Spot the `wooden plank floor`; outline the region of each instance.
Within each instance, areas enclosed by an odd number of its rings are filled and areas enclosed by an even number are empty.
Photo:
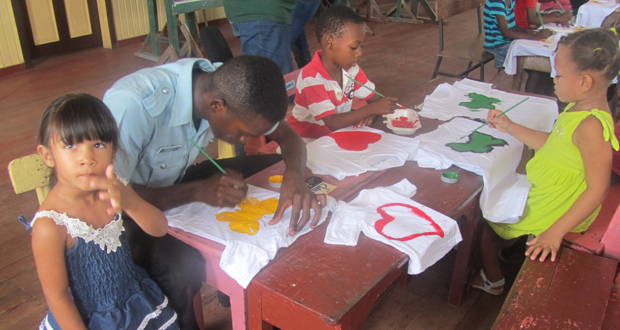
[[[134,44],[113,50],[95,49],[39,61],[32,69],[0,78],[0,164],[6,169],[10,160],[36,152],[35,136],[41,113],[52,100],[66,93],[91,93],[99,98],[120,77],[155,63],[133,56],[141,44]],[[366,323],[364,329],[489,329],[500,308],[505,296],[494,297],[476,292],[469,293],[460,307],[449,306],[446,302],[455,252],[452,253],[419,276],[410,277],[407,287],[396,287],[384,296]],[[46,305],[37,277],[31,251],[29,234],[17,220],[19,213],[31,219],[38,205],[34,192],[15,196],[5,170],[0,174],[0,325],[0,329],[35,329],[46,312]],[[367,37],[363,47],[364,54],[359,63],[380,92],[387,95],[402,96],[430,80],[435,63],[438,46],[438,26],[433,24],[367,23],[376,35]],[[231,329],[230,310],[219,306],[213,289],[205,287],[203,291],[203,303],[207,329]],[[475,11],[452,18],[446,29],[446,43],[455,42],[466,33],[475,33]],[[511,85],[511,78],[487,66],[487,80],[505,88]],[[240,42],[233,37],[228,24],[222,24],[221,28],[235,55],[240,54]],[[312,22],[307,28],[311,49],[316,51],[317,45],[313,31],[314,26]],[[467,63],[445,61],[446,69],[453,67],[455,72]],[[506,267],[509,284],[519,267]]]

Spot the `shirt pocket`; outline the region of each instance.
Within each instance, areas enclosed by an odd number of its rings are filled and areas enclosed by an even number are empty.
[[[150,174],[146,186],[150,188],[163,187],[173,185],[183,174],[187,165],[187,154],[185,146],[180,146],[176,149],[172,146],[165,146],[158,148],[154,148],[152,153],[146,158],[145,163],[150,167]]]

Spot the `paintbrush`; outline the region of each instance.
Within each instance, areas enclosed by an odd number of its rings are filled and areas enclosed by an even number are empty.
[[[541,26],[544,30],[545,28],[542,17],[540,11],[540,3],[537,3],[536,11],[540,21],[541,25]]]
[[[555,0],[555,1],[558,5],[560,8],[562,12],[563,13],[567,12],[566,11],[563,7],[558,0]]]
[[[496,118],[500,117],[516,107],[530,98],[531,97],[526,97],[526,98],[519,102],[495,117]],[[482,128],[490,123],[490,121],[485,121],[485,123],[473,130],[468,133],[460,138],[461,140],[474,132],[475,132]]]
[[[359,82],[353,78],[348,75],[347,74],[347,78],[371,91],[380,96],[385,98],[386,97],[375,90]],[[396,105],[404,109],[408,109],[407,108],[400,104],[396,102],[395,103]]]
[[[215,160],[210,157],[205,151],[196,144],[197,143],[190,138],[189,139],[189,140],[195,147],[199,149],[201,153],[207,157],[224,175],[227,175],[227,172],[215,162]]]

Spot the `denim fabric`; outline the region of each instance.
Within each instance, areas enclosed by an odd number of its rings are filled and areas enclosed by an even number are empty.
[[[293,71],[290,49],[290,33],[291,25],[269,21],[253,21],[251,22],[234,22],[230,24],[233,26],[233,31],[238,31],[242,44],[242,53],[245,55],[254,55],[267,57],[274,61],[280,68],[283,74]]]
[[[509,42],[493,48],[486,48],[486,52],[487,51],[495,56],[495,62],[494,67],[497,68],[503,68],[508,49],[510,48],[511,44],[511,42]]]
[[[316,11],[320,3],[320,0],[299,0],[295,8],[292,13],[291,32],[291,49],[298,67],[298,68],[302,68],[312,60],[312,56],[309,49],[305,27]]]

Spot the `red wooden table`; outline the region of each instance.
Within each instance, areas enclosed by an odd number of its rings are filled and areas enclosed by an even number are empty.
[[[323,244],[327,224],[323,224],[312,232],[299,239],[287,249],[281,250],[273,261],[255,277],[247,290],[249,321],[250,329],[272,329],[274,325],[283,330],[356,329],[361,327],[375,302],[383,291],[395,282],[406,283],[407,255],[389,246],[361,235],[356,247]],[[467,285],[467,280],[473,269],[472,264],[480,226],[479,195],[483,185],[482,177],[454,166],[450,169],[460,174],[461,178],[457,184],[446,184],[440,178],[442,171],[417,167],[417,163],[408,161],[404,166],[387,170],[365,185],[363,189],[392,185],[405,178],[417,186],[417,192],[413,199],[457,220],[463,237],[458,249],[449,298],[451,303],[458,304]],[[440,79],[426,85],[401,103],[413,106],[418,103],[440,83],[447,79]],[[415,135],[435,130],[441,122],[421,117],[422,128]],[[269,168],[253,177],[258,182],[264,182],[271,173]],[[378,120],[374,126],[385,130],[385,125]],[[345,198],[350,201],[357,194]]]
[[[299,239],[287,249],[281,250],[273,261],[255,277],[247,290],[249,321],[250,329],[271,329],[273,325],[283,330],[354,329],[361,327],[373,305],[382,292],[395,282],[405,283],[408,256],[392,247],[361,235],[357,245],[353,247],[323,244],[327,225],[323,224]],[[406,177],[419,188],[413,199],[449,216],[458,219],[464,239],[459,245],[451,291],[459,292],[453,296],[460,298],[467,283],[468,266],[471,262],[470,252],[474,250],[479,211],[478,196],[482,186],[481,176],[456,168],[451,168],[462,176],[459,183],[450,185],[440,180],[441,171],[419,168],[415,162],[407,162],[403,167],[389,170],[369,183],[364,188],[391,185]],[[260,172],[257,176],[269,174]]]
[[[200,251],[206,261],[206,280],[207,284],[230,296],[232,323],[234,330],[243,330],[248,328],[247,321],[247,315],[246,292],[236,281],[229,276],[220,268],[219,264],[224,245],[193,234],[174,227],[170,227],[168,233]],[[332,184],[338,187],[328,194],[338,200],[341,200],[360,190],[365,185],[383,173],[385,171],[379,171],[375,172],[368,172],[356,177],[349,177],[339,181],[329,176],[324,176],[318,175],[327,183]],[[274,189],[269,187],[267,179],[269,175],[284,174],[285,165],[282,161],[270,167],[269,169],[247,179],[247,183],[268,189]],[[310,171],[306,169],[306,178],[312,175]]]

